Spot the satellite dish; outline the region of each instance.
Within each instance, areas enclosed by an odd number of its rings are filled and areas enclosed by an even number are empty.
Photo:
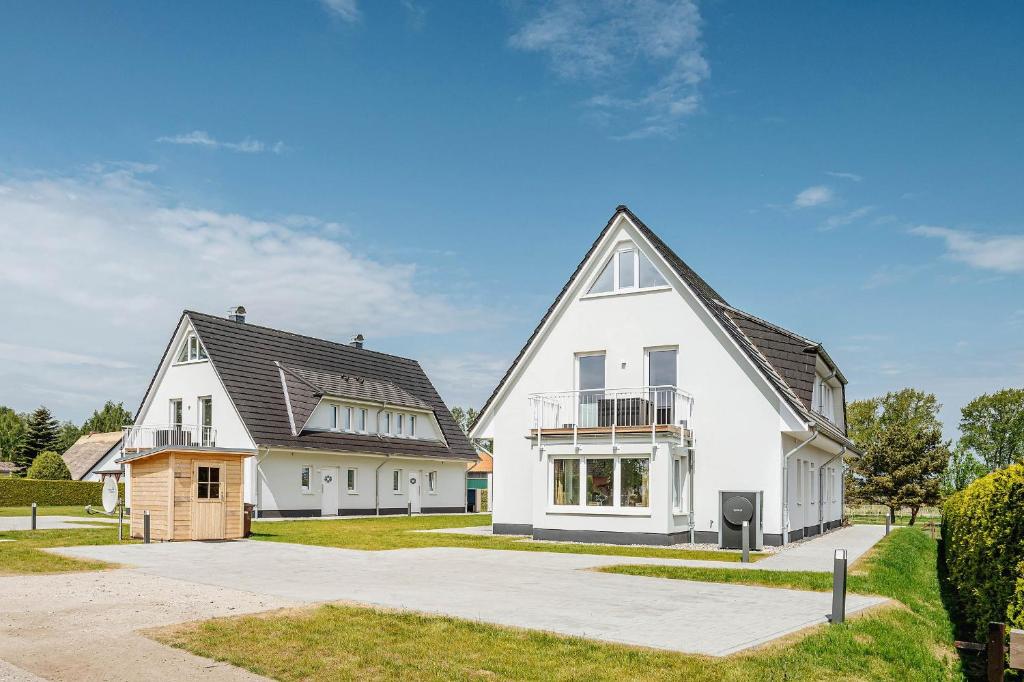
[[[119,493],[116,476],[111,475],[104,476],[102,495],[102,500],[104,511],[108,513],[113,513],[116,508],[118,503]]]

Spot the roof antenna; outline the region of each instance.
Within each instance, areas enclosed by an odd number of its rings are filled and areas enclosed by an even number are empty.
[[[363,349],[364,345],[365,337],[360,333],[359,333],[352,337],[349,345],[355,348]]]

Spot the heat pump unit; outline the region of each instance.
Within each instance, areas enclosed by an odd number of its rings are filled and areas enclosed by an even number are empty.
[[[750,550],[759,550],[763,549],[763,491],[720,491],[720,547],[724,549],[742,549],[742,530],[744,521],[749,522]]]

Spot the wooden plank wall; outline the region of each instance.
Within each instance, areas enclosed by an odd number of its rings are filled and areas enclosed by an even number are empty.
[[[170,540],[168,533],[168,514],[167,495],[170,474],[166,455],[137,460],[131,464],[132,490],[130,529],[132,538],[143,538],[143,514],[147,509],[150,513],[150,526],[151,538],[155,540]]]
[[[243,529],[242,520],[243,503],[242,494],[242,484],[243,468],[241,458],[234,457],[218,460],[215,455],[176,453],[174,460],[174,540],[191,540],[192,498],[195,493],[193,475],[195,464],[223,464],[225,471],[225,480],[222,484],[222,493],[226,510],[225,535],[227,539],[241,538]]]

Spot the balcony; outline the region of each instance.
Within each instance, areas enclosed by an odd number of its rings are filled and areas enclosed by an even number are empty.
[[[170,447],[195,449],[216,447],[216,429],[208,426],[173,424],[175,425],[155,425],[127,426],[123,428],[124,432],[121,449],[122,455],[131,454],[163,447]]]
[[[693,396],[673,386],[646,386],[641,388],[582,390],[531,394],[529,398],[531,406],[529,436],[539,442],[547,438],[572,439],[575,444],[582,437],[611,437],[613,444],[618,436],[650,435],[652,442],[660,435],[685,441],[692,439]]]

